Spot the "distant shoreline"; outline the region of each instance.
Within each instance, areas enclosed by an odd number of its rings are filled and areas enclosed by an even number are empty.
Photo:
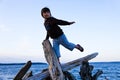
[[[0,63],[0,65],[23,65],[27,63],[25,63]],[[89,62],[92,63],[120,63],[120,61],[112,61],[110,62]],[[32,62],[33,65],[44,64],[42,65],[47,65],[47,63],[41,62]],[[64,63],[63,62],[63,64],[64,64]]]
[[[110,61],[108,62],[89,62],[92,63],[120,63],[120,61]]]
[[[25,63],[0,63],[0,65],[23,65],[27,63]],[[36,65],[37,64],[47,65],[47,63],[39,62],[33,62],[32,64]]]

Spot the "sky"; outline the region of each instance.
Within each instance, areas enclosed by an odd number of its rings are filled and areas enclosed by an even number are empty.
[[[69,51],[69,50],[61,46],[60,47],[61,56],[60,61],[64,63],[67,62],[74,60],[95,52],[97,52],[100,54],[95,58],[90,61],[97,62],[101,62],[120,61],[120,4],[119,6],[120,0],[67,0],[59,0],[61,1],[55,0],[0,0],[0,63],[13,63],[28,62],[26,61],[30,60],[33,62],[46,62],[44,55],[42,43],[46,36],[46,31],[43,24],[44,20],[41,16],[41,10],[43,7],[47,7],[51,9],[52,16],[58,19],[69,21],[75,21],[76,23],[72,25],[68,26],[60,26],[63,30],[69,41],[76,44],[80,43],[79,44],[84,47],[84,52],[81,52],[75,49],[73,51]],[[50,39],[50,40],[52,44],[52,39]]]

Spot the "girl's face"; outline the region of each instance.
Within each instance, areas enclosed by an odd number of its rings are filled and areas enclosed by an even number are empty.
[[[43,17],[46,19],[50,17],[51,17],[51,13],[49,12],[43,12]]]

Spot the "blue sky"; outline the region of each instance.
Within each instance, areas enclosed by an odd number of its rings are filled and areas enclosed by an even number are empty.
[[[99,55],[91,61],[120,61],[120,9],[120,4],[119,6],[120,1],[118,0],[77,0],[73,1],[67,0],[51,0],[53,1],[47,0],[0,0],[0,63],[21,62],[28,62],[26,61],[30,60],[33,62],[46,62],[44,56],[44,54],[42,46],[42,42],[45,38],[46,34],[46,32],[43,25],[44,20],[41,16],[40,12],[43,7],[49,7],[51,10],[52,16],[53,16],[59,19],[70,21],[75,21],[76,23],[72,25],[68,26],[61,26],[69,41],[75,43],[75,44],[79,43],[84,47],[85,51],[82,53],[77,50],[70,51],[61,46],[60,50],[61,52],[62,57],[60,58],[61,62],[67,62],[84,56],[98,51]],[[50,41],[52,42],[51,38]]]

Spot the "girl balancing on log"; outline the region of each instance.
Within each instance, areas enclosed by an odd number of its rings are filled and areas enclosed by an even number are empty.
[[[74,21],[72,22],[65,21],[63,20],[57,19],[53,17],[52,16],[49,8],[45,7],[41,10],[41,14],[42,16],[45,20],[44,25],[47,32],[47,34],[45,40],[48,40],[50,36],[53,40],[53,48],[58,59],[58,62],[60,57],[61,57],[59,49],[59,46],[60,44],[66,48],[72,51],[74,48],[75,48],[81,51],[82,53],[84,50],[84,48],[79,44],[75,44],[68,41],[63,31],[58,25],[70,25],[76,23]]]

